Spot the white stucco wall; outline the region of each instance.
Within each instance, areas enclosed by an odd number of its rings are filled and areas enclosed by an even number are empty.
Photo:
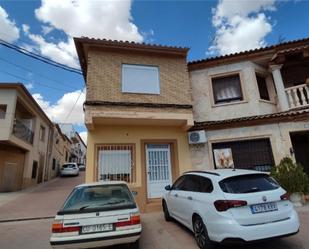
[[[260,66],[249,61],[225,65],[224,65],[198,70],[194,71],[190,71],[190,76],[192,87],[194,117],[195,121],[208,121],[229,119],[250,116],[266,114],[272,113],[277,111],[276,97],[275,90],[271,75],[265,68],[260,67]],[[211,84],[211,77],[222,75],[229,73],[233,73],[239,71],[241,80],[244,101],[218,105],[214,105]],[[260,100],[255,71],[256,72],[262,73],[267,75],[266,79],[271,100],[271,101]]]
[[[5,114],[5,119],[0,119],[0,141],[3,140],[8,140],[11,133],[14,119],[15,108],[16,104],[16,97],[17,95],[16,90],[12,89],[1,89],[0,92],[0,105],[7,105],[6,116]]]
[[[250,139],[269,138],[271,143],[275,164],[278,164],[283,157],[288,156],[292,156],[290,153],[290,149],[292,145],[290,137],[290,132],[309,131],[309,120],[307,121],[303,121],[271,124],[237,128],[226,129],[210,131],[206,131],[206,135],[208,139],[207,143],[203,145],[191,145],[190,148],[192,164],[194,169],[213,169],[214,167],[212,149],[212,143],[235,141]]]

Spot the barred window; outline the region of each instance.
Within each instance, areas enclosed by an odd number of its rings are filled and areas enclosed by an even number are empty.
[[[125,181],[129,183],[135,182],[135,167],[134,158],[135,152],[134,145],[130,144],[118,144],[116,145],[102,145],[98,146],[98,180],[120,180]]]

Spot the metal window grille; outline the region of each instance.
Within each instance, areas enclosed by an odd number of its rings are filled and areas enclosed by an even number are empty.
[[[125,181],[129,183],[135,182],[135,176],[134,153],[134,145],[102,145],[98,147],[98,180],[118,180]]]

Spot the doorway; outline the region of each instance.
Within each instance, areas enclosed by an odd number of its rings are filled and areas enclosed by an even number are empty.
[[[304,168],[304,170],[309,176],[309,131],[305,131],[307,132],[302,132],[290,133],[291,140],[293,148],[293,150],[296,162],[301,164]]]

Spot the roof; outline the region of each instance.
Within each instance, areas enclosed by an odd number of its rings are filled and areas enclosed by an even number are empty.
[[[48,122],[50,126],[54,126],[54,125],[47,115],[45,113],[43,110],[32,96],[30,93],[23,84],[19,82],[15,83],[9,83],[1,82],[0,85],[0,89],[15,89],[21,93],[25,95],[25,96],[34,106],[37,112]]]
[[[303,38],[305,39],[294,40],[281,43],[260,48],[229,54],[198,60],[188,62],[188,67],[189,71],[204,68],[207,66],[213,66],[219,64],[225,63],[229,63],[234,61],[238,61],[243,59],[247,59],[267,54],[271,55],[282,50],[287,50],[292,49],[299,46],[303,46],[306,47],[309,43],[309,38]]]
[[[83,140],[80,136],[78,132],[75,132],[79,139],[81,141],[85,148],[87,148],[87,147]]]
[[[253,174],[267,174],[267,173],[259,171],[242,169],[234,169],[228,168],[230,169],[218,169],[203,171],[202,170],[198,171],[192,171],[186,172],[183,174],[187,174],[206,175],[211,175],[215,177],[225,178],[230,177],[242,175]]]
[[[110,50],[118,50],[134,52],[153,53],[176,55],[186,57],[189,50],[189,48],[183,47],[171,46],[167,46],[156,44],[141,43],[126,41],[115,40],[103,39],[97,39],[86,37],[74,37],[75,45],[84,77],[86,80],[87,70],[87,49],[89,46],[93,46],[102,48]]]
[[[126,185],[128,184],[124,181],[108,181],[110,180],[106,181],[94,182],[81,184],[76,186],[76,188],[79,187],[84,187],[95,186],[110,185],[124,184]]]
[[[232,119],[219,120],[215,121],[195,122],[194,126],[189,130],[199,130],[203,129],[208,130],[219,129],[223,129],[242,126],[249,126],[256,125],[259,123],[267,124],[265,123],[274,123],[279,121],[284,122],[289,122],[297,120],[297,118],[302,119],[309,117],[309,107],[305,108],[297,109],[287,111],[268,114],[245,117],[236,118]]]

